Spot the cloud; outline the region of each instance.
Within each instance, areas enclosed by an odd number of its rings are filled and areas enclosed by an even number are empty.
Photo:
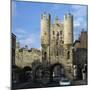
[[[78,15],[75,19],[74,17],[74,27],[82,27],[83,25],[84,24],[85,24],[84,18],[82,17],[78,17]]]
[[[29,35],[23,39],[22,38],[20,39],[19,40],[21,47],[25,47],[23,46],[28,45],[29,49],[30,48],[32,47],[33,49],[33,47],[38,48],[38,44],[40,44],[40,35],[36,34],[37,33],[33,33]]]
[[[23,39],[20,39],[19,41],[22,46],[28,45],[29,46],[33,44],[34,42],[35,44],[35,40],[34,37],[30,36],[27,37]]]
[[[73,11],[72,12],[74,16],[75,17],[80,16],[78,17],[82,16],[81,17],[83,16],[84,18],[87,14],[87,7],[83,5],[72,5],[71,7]]]
[[[38,49],[38,50],[42,50],[42,49],[41,45]]]
[[[80,22],[77,22],[75,19],[74,23],[74,27],[79,27],[80,26]]]
[[[15,29],[14,32],[16,36],[17,40],[17,42],[20,42],[20,46],[23,47],[26,45],[28,45],[29,48],[32,48],[30,47],[34,48],[38,48],[39,50],[40,44],[40,32],[31,31],[23,28],[21,27],[19,27]],[[38,28],[37,27],[37,29],[38,29]],[[37,31],[37,30],[36,29],[36,31]]]
[[[79,36],[81,31],[82,31],[83,27],[86,31],[87,27],[87,7],[83,5],[72,5],[71,8],[71,13],[73,14],[74,20],[74,24],[73,22],[74,26],[74,41],[76,38],[77,40]]]
[[[28,34],[28,32],[24,29],[20,28],[16,28],[14,32],[18,40],[20,39],[24,39]]]
[[[28,33],[25,29],[19,28],[17,28],[15,32],[18,34],[27,34]]]
[[[71,7],[72,9],[72,13],[74,17],[74,27],[81,27],[86,28],[84,27],[83,26],[83,25],[86,26],[85,23],[86,25],[86,21],[87,17],[86,19],[87,15],[87,7],[85,6],[76,5],[72,5]]]

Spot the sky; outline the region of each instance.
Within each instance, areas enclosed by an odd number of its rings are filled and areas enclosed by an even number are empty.
[[[83,5],[79,5],[65,4],[48,3],[44,3],[32,2],[27,2],[12,0],[12,31],[16,36],[17,42],[20,42],[20,46],[23,47],[26,45],[28,45],[29,48],[35,48],[39,49],[41,48],[40,43],[40,24],[41,14],[45,13],[43,12],[50,13],[51,15],[51,22],[53,23],[55,19],[56,16],[57,18],[57,15],[60,20],[60,22],[63,22],[64,15],[67,13],[71,13],[73,16],[73,21],[74,19],[73,26],[74,40],[78,39],[79,36],[81,31],[82,31],[83,28],[85,32],[86,30],[87,32],[87,6]]]

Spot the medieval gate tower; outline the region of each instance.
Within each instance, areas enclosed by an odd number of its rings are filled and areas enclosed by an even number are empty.
[[[49,49],[51,48],[49,48],[50,44],[50,24],[51,18],[50,14],[46,15],[47,14],[42,14],[41,17],[41,39],[42,53],[42,62],[45,63],[49,62],[49,57],[50,53]]]
[[[64,57],[66,69],[70,72],[72,71],[73,57],[73,16],[69,13],[70,14],[66,14],[64,17]]]
[[[73,46],[73,17],[70,13],[65,15],[64,16],[64,21],[62,22],[59,21],[58,17],[56,18],[54,23],[51,23],[51,18],[50,14],[45,14],[45,13],[41,15],[41,39],[42,55],[42,61],[43,63],[48,62],[51,64],[58,62],[64,65],[64,66],[66,70],[66,71],[71,72],[72,72],[73,60],[72,48]]]

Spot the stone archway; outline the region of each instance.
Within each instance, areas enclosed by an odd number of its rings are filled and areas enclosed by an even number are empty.
[[[33,77],[34,75],[33,79],[35,82],[39,82],[45,84],[49,82],[50,72],[49,67],[45,67],[42,65],[40,65],[36,67],[33,72]]]
[[[31,71],[33,69],[31,67],[27,66],[26,66],[22,69],[25,71]]]
[[[55,76],[61,77],[65,75],[64,73],[64,69],[63,65],[59,63],[54,63],[56,64],[51,65],[50,70],[50,81],[54,81],[53,80]],[[57,68],[59,69],[57,70],[59,73],[59,75],[54,75],[54,69]]]
[[[26,81],[31,81],[32,79],[32,68],[28,66],[25,66],[23,69],[23,74],[25,82]]]
[[[41,80],[42,76],[43,65],[42,67],[42,65],[39,65],[35,67],[33,71],[33,79],[34,81]]]
[[[44,58],[46,61],[47,57],[47,52],[44,52]]]

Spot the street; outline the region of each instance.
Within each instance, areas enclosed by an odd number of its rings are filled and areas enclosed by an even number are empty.
[[[34,88],[39,88],[52,87],[59,87],[60,86],[61,87],[60,83],[59,85],[60,78],[56,79],[58,78],[54,78],[52,82],[51,81],[50,83],[48,79],[44,80],[46,79],[42,80],[38,80],[34,82],[32,81],[30,81],[22,83],[13,84],[13,89],[21,89]],[[87,85],[87,81],[83,80],[74,80],[76,81],[72,81],[71,85],[68,86],[73,86],[76,85],[74,86],[79,85]],[[44,83],[41,82],[46,82]],[[49,82],[47,82],[47,81],[48,81]]]

